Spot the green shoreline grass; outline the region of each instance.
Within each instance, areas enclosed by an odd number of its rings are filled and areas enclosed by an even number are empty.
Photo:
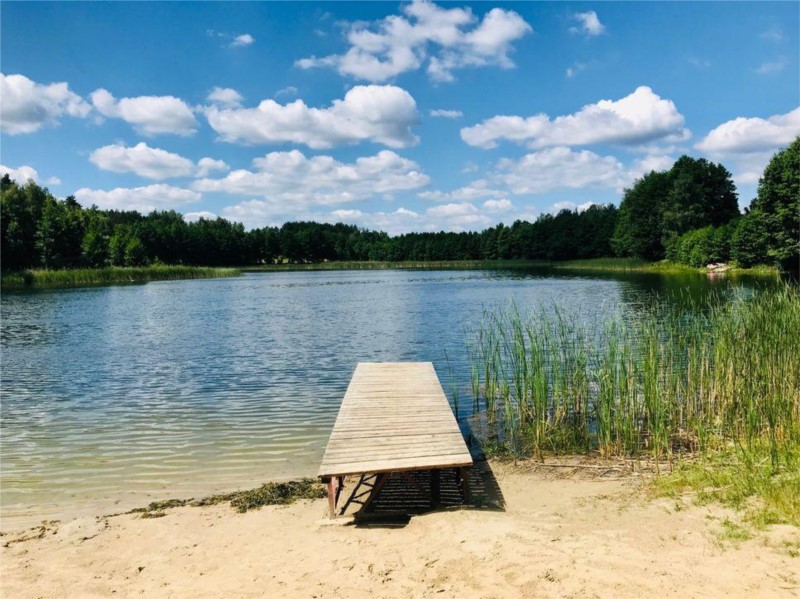
[[[0,286],[4,290],[35,288],[61,288],[140,283],[163,280],[181,280],[238,276],[242,273],[238,269],[232,268],[157,265],[144,267],[112,267],[92,269],[36,270],[8,273],[3,273],[0,282]]]
[[[40,269],[3,273],[0,279],[0,287],[5,290],[32,288],[63,288],[106,285],[143,283],[150,281],[196,279],[239,276],[242,272],[334,271],[343,270],[515,270],[534,269],[558,271],[607,272],[630,272],[664,274],[703,274],[709,272],[704,268],[696,268],[664,261],[652,263],[634,259],[609,258],[603,259],[564,261],[522,260],[506,260],[402,261],[398,262],[378,261],[346,261],[298,264],[277,264],[240,267],[211,267],[159,265],[143,267],[118,267],[52,270]],[[737,275],[777,276],[778,272],[774,267],[762,266],[750,269],[732,268],[725,273]]]
[[[628,272],[663,274],[705,274],[709,272],[707,268],[697,268],[667,261],[651,262],[636,259],[620,258],[599,258],[595,259],[560,261],[534,260],[463,260],[441,261],[339,261],[315,263],[276,264],[242,267],[242,272],[311,271],[405,269],[412,270],[494,270],[535,269],[563,271]],[[732,268],[724,272],[735,274],[749,274],[762,276],[778,274],[778,270],[767,265],[748,269]]]

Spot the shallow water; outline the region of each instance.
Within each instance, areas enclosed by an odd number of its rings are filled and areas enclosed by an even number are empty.
[[[613,274],[605,276],[529,271],[386,271],[251,273],[240,278],[149,283],[144,285],[11,293],[2,295],[2,399],[0,403],[0,525],[7,530],[49,519],[111,512],[142,505],[155,498],[200,496],[214,491],[253,487],[266,480],[315,475],[340,402],[357,361],[432,360],[447,392],[452,394],[451,371],[463,398],[469,391],[465,331],[479,319],[485,306],[506,305],[513,299],[522,310],[553,303],[593,320],[613,311],[647,310],[652,292],[674,292],[674,301],[700,301],[713,289],[729,290],[732,281],[683,276]],[[755,282],[743,278],[734,285],[752,286]]]

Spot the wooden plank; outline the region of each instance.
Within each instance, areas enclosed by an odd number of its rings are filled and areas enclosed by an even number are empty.
[[[452,467],[467,467],[472,465],[472,460],[432,364],[433,363],[360,363],[356,368],[347,390],[329,440],[319,473],[321,477]]]

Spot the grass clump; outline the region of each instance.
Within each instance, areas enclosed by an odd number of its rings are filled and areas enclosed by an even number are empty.
[[[55,270],[32,270],[17,272],[3,273],[0,282],[3,289],[36,288],[55,288],[138,283],[162,280],[179,280],[238,276],[241,271],[232,268],[156,265],[142,267],[117,267]]]
[[[772,465],[769,446],[761,446],[750,451],[737,448],[730,448],[708,454],[695,461],[678,463],[669,474],[657,478],[653,483],[656,495],[676,497],[689,493],[696,504],[703,505],[714,502],[741,512],[744,522],[754,528],[761,529],[773,524],[785,524],[800,526],[800,469],[796,464],[780,465],[776,470]],[[735,531],[723,521],[723,529],[728,540],[736,540],[731,536]]]

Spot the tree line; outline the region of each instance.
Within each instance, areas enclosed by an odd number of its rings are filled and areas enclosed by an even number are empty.
[[[392,237],[385,233],[340,223],[288,222],[279,227],[266,227],[246,231],[242,224],[219,218],[186,222],[181,214],[174,211],[156,211],[143,215],[135,211],[101,210],[95,207],[83,208],[72,196],[60,201],[33,181],[20,186],[6,175],[0,183],[0,216],[3,270],[116,266],[139,266],[156,263],[213,266],[234,266],[282,262],[309,263],[328,261],[404,261],[592,258],[606,256],[611,252],[610,238],[615,226],[617,210],[613,205],[591,207],[585,211],[563,210],[556,215],[543,215],[534,223],[517,221],[511,227],[501,224],[480,232],[410,233]]]
[[[82,207],[72,196],[60,201],[32,180],[21,186],[5,175],[0,182],[0,231],[3,270],[115,266],[140,266],[155,263],[212,266],[233,266],[281,262],[481,260],[526,259],[557,260],[628,256],[654,261],[664,258],[697,266],[733,259],[743,266],[778,263],[790,268],[797,260],[800,241],[800,138],[771,159],[758,186],[758,195],[744,215],[739,213],[737,193],[730,174],[722,165],[682,155],[669,171],[647,173],[626,191],[618,209],[613,205],[594,205],[583,211],[564,209],[554,215],[542,213],[535,222],[517,221],[510,226],[500,224],[480,232],[409,233],[396,236],[340,223],[293,222],[246,231],[242,224],[219,218],[188,222],[176,211],[155,211],[145,215],[135,212]]]
[[[759,182],[757,195],[743,215],[739,213],[736,190],[730,174],[722,165],[682,156],[669,171],[650,172],[625,191],[619,210],[618,222],[611,243],[616,255],[637,257],[649,260],[666,259],[695,266],[704,266],[709,263],[734,261],[744,268],[760,264],[778,265],[796,272],[800,266],[800,136],[790,146],[772,156]]]

